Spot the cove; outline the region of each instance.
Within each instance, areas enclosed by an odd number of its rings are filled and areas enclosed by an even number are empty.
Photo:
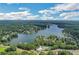
[[[10,42],[10,44],[14,44],[23,43],[27,42],[25,43],[29,43],[35,40],[33,39],[36,38],[38,36],[43,36],[47,37],[51,35],[54,35],[58,37],[64,37],[64,36],[62,32],[63,29],[58,27],[57,25],[53,24],[49,26],[50,27],[42,30],[39,30],[38,32],[30,34],[18,34],[18,37],[17,38],[13,38]]]

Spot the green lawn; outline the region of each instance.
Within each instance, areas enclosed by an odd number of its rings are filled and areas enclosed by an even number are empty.
[[[0,45],[0,52],[4,52],[6,48],[10,47],[8,46]]]
[[[5,52],[3,51],[7,48],[1,47],[0,47],[0,52]]]

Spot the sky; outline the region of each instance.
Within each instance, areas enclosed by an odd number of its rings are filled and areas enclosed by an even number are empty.
[[[79,20],[79,4],[77,3],[69,3],[71,4],[67,3],[0,3],[0,20]]]

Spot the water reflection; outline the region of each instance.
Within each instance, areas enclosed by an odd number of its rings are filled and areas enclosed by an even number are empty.
[[[59,26],[52,24],[54,25],[50,25],[50,27],[43,30],[39,30],[37,33],[27,34],[18,34],[18,37],[17,38],[13,38],[10,43],[12,44],[16,44],[26,42],[32,42],[36,36],[42,35],[43,36],[47,37],[51,35],[56,35],[58,37],[63,37],[63,35],[62,30],[64,30],[58,27]]]

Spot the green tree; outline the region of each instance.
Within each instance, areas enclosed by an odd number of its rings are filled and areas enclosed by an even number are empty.
[[[55,52],[51,50],[49,51],[48,51],[47,55],[55,55]]]
[[[14,46],[10,46],[10,47],[4,50],[7,51],[5,52],[16,51],[16,47]]]
[[[72,53],[68,51],[58,51],[58,55],[72,55]]]
[[[29,43],[21,43],[23,44],[18,44],[17,47],[25,50],[35,50],[36,48],[37,47],[33,44]]]

